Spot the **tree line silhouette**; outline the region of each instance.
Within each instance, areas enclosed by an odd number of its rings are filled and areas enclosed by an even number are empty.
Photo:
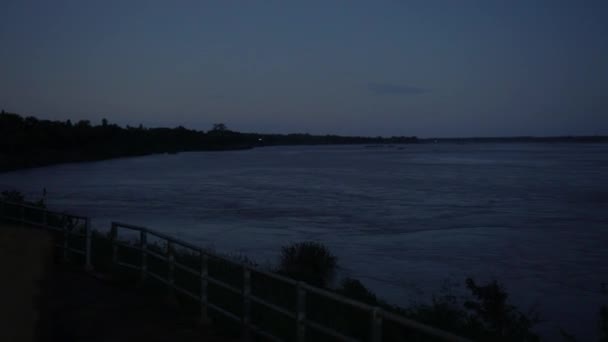
[[[140,125],[136,127],[122,127],[103,118],[98,126],[87,120],[83,120],[73,123],[69,120],[63,121],[42,120],[31,116],[25,117],[2,110],[0,114],[0,171],[46,165],[65,162],[89,161],[128,156],[133,156],[160,153],[174,153],[184,151],[228,150],[254,148],[258,146],[281,145],[361,144],[388,143],[414,143],[419,140],[415,137],[352,137],[333,135],[289,134],[264,134],[236,132],[229,129],[222,123],[215,124],[208,132],[188,129],[181,126],[174,128],[147,128]]]

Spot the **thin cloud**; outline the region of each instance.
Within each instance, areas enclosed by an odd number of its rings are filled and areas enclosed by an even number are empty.
[[[378,95],[412,95],[426,93],[430,90],[424,88],[413,86],[400,84],[380,83],[368,83],[368,88],[373,94]]]

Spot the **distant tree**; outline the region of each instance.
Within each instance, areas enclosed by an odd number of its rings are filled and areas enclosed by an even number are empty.
[[[0,114],[2,115],[6,114],[5,113],[4,109],[2,109]]]
[[[214,125],[213,123],[212,131],[219,132],[223,132],[228,130],[226,125],[223,123],[215,123]]]
[[[36,125],[38,123],[38,119],[34,117],[30,116],[28,117],[26,117],[25,121],[26,125],[31,127],[32,126]]]
[[[87,128],[91,126],[89,120],[81,120],[75,125],[79,128]]]
[[[213,124],[212,130],[205,132],[188,129],[181,126],[177,128],[163,128],[149,129],[140,124],[138,128],[129,126],[125,128],[108,122],[104,117],[94,128],[90,121],[86,120],[74,122],[70,120],[62,121],[39,120],[33,117],[25,117],[1,110],[0,121],[0,147],[1,151],[0,170],[18,169],[71,161],[95,160],[126,156],[171,152],[202,150],[224,150],[248,148],[262,145],[284,145],[374,142],[375,138],[345,137],[333,135],[323,136],[304,134],[262,134],[233,132],[222,123]]]

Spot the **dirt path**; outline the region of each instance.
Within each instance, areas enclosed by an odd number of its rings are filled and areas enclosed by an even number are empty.
[[[2,273],[0,285],[0,341],[15,342],[28,341],[102,341],[106,342],[135,341],[157,342],[166,341],[228,341],[199,326],[196,317],[186,316],[179,312],[175,306],[167,305],[163,298],[153,298],[135,288],[120,286],[110,281],[97,278],[68,266],[53,263],[53,243],[49,234],[41,230],[0,224],[0,269]]]

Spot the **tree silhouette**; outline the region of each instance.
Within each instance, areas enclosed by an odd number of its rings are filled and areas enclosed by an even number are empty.
[[[228,131],[227,126],[223,123],[215,123],[214,125],[213,123],[212,131],[219,132],[223,132]]]
[[[360,137],[344,137],[333,135],[318,136],[306,134],[266,134],[242,133],[229,130],[224,123],[216,123],[207,133],[182,127],[174,128],[146,128],[141,124],[137,127],[128,126],[124,128],[108,122],[104,117],[99,126],[93,126],[89,120],[80,120],[74,125],[70,119],[64,122],[43,120],[32,117],[25,118],[13,113],[3,112],[0,116],[0,170],[6,170],[68,162],[96,160],[156,153],[172,153],[180,151],[219,150],[244,149],[258,146],[311,144],[329,144],[400,143],[417,142],[415,137],[404,137],[383,139]]]

